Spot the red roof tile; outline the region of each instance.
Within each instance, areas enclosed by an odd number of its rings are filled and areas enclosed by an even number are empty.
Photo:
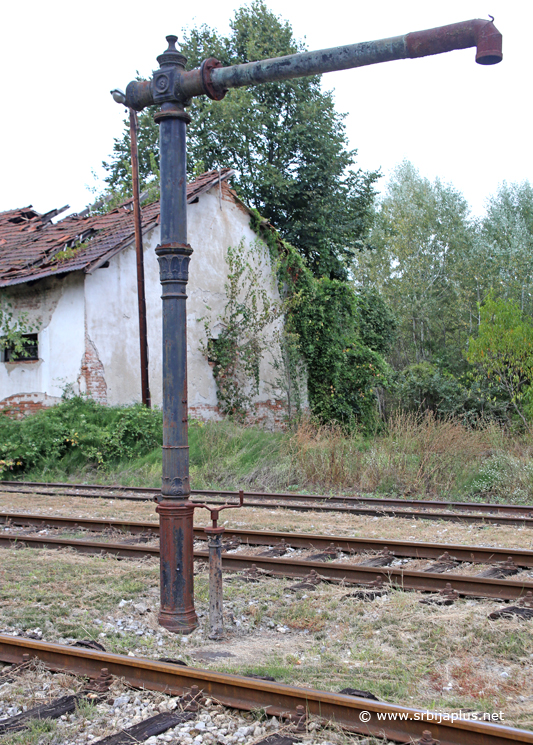
[[[30,206],[0,213],[0,287],[26,282],[48,276],[79,270],[87,272],[119,251],[134,240],[134,223],[131,199],[107,214],[84,217],[74,214],[54,223],[47,220]],[[229,168],[205,172],[187,186],[187,202],[191,203],[200,195],[217,184],[219,180],[225,181],[235,173]],[[143,232],[147,231],[159,223],[159,202],[141,208]],[[64,251],[81,243],[87,245],[74,252]]]

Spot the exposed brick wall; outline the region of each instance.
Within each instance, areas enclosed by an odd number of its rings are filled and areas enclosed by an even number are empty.
[[[246,419],[246,424],[253,425],[259,425],[272,430],[278,430],[283,429],[286,425],[286,409],[282,400],[270,400],[272,399],[254,404],[253,411],[249,413]],[[218,406],[209,405],[189,406],[188,413],[191,418],[206,421],[210,420],[219,421],[225,418],[221,413]]]
[[[285,428],[286,424],[286,418],[287,414],[285,404],[280,400],[269,400],[263,402],[259,402],[254,405],[255,412],[247,417],[247,423],[260,425],[267,429],[278,430]]]
[[[13,418],[21,419],[27,415],[35,413],[44,408],[52,406],[58,403],[61,399],[40,393],[23,393],[10,396],[0,401],[0,411]]]
[[[220,421],[224,418],[220,411],[218,406],[208,405],[201,405],[197,406],[192,406],[188,407],[188,417],[202,421],[207,421],[211,420],[216,421]]]
[[[89,396],[100,403],[107,404],[107,384],[105,378],[105,374],[104,367],[98,355],[97,349],[86,331],[85,338],[85,350],[80,371],[79,382],[83,384],[80,386]]]

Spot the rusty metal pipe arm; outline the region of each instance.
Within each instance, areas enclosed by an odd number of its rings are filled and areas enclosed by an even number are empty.
[[[179,73],[174,81],[174,98],[185,102],[195,96],[206,95],[215,100],[222,99],[228,89],[291,79],[403,59],[409,59],[439,54],[454,50],[476,47],[476,63],[486,65],[496,64],[502,60],[502,36],[492,21],[475,19],[450,25],[409,33],[402,36],[286,56],[226,67],[222,67],[218,61],[212,58],[205,60],[200,68]],[[126,105],[138,110],[154,103],[154,81],[132,81],[126,91]]]

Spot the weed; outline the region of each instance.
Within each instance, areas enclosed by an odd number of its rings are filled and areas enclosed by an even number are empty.
[[[85,698],[81,698],[76,701],[76,710],[79,716],[84,719],[89,720],[94,719],[97,713],[94,703]]]
[[[54,742],[57,723],[53,720],[48,719],[38,720],[33,719],[28,721],[28,728],[21,732],[6,736],[2,741],[4,745],[50,745]]]

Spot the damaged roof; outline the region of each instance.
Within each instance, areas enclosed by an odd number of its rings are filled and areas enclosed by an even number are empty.
[[[54,224],[50,221],[63,210],[53,210],[41,216],[31,206],[0,212],[0,287],[18,284],[54,275],[80,270],[87,273],[99,267],[115,254],[134,241],[134,221],[132,198],[107,214],[87,216],[83,213],[70,215]],[[235,172],[229,167],[204,173],[187,185],[187,204],[192,203],[203,193],[232,176]],[[159,201],[141,208],[143,233],[147,232],[158,224],[160,214]]]

